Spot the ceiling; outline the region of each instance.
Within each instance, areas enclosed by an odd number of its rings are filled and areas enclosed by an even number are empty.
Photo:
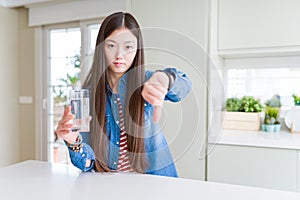
[[[0,0],[0,5],[6,7],[12,8],[14,7],[18,7],[27,6],[39,3],[49,2],[58,1],[66,1],[64,0]]]

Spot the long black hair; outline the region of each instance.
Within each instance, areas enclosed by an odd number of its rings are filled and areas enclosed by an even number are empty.
[[[101,25],[97,38],[92,67],[83,85],[84,88],[88,88],[90,90],[91,98],[91,115],[93,120],[91,122],[91,144],[96,156],[95,166],[95,170],[101,172],[112,171],[108,165],[109,157],[108,147],[110,142],[105,128],[106,118],[106,97],[107,91],[106,86],[108,77],[107,74],[107,65],[104,50],[104,45],[105,39],[111,35],[116,30],[124,28],[130,30],[137,39],[137,51],[133,62],[128,71],[125,109],[125,127],[127,134],[128,153],[130,164],[134,171],[144,174],[148,165],[145,155],[144,138],[144,109],[144,101],[141,95],[142,87],[145,80],[144,58],[143,41],[140,27],[136,19],[130,13],[117,12],[106,17]]]

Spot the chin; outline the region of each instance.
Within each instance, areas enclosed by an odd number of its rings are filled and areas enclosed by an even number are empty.
[[[112,67],[111,70],[115,73],[124,73],[129,69],[126,67]]]
[[[112,73],[119,74],[123,74],[127,71],[124,69],[114,69],[110,71],[114,72]]]

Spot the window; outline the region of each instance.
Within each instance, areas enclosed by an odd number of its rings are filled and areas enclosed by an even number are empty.
[[[228,62],[225,70],[226,84],[225,88],[227,97],[241,97],[245,95],[253,96],[260,99],[261,103],[265,103],[267,99],[269,99],[274,95],[278,94],[281,98],[282,108],[283,110],[287,110],[291,108],[294,104],[292,93],[300,94],[300,63],[294,59],[285,59],[286,61],[279,64],[277,62],[278,58],[274,59],[270,59],[256,58],[258,59],[244,60],[232,60]]]
[[[84,54],[82,58],[82,65],[85,66],[81,68],[83,68],[81,71],[81,79],[85,79],[84,78],[87,74],[92,64],[95,47],[97,37],[99,29],[99,24],[91,24],[87,23],[89,24],[82,24],[83,28],[84,26],[85,28],[84,32],[86,32],[85,37],[85,42],[84,46],[85,46],[84,50]]]
[[[67,104],[68,91],[77,83],[79,79],[80,67],[80,56],[81,40],[81,36],[80,27],[74,28],[65,28],[53,29],[49,31],[50,50],[49,61],[49,77],[50,75],[48,93],[49,99],[48,130],[49,147],[48,151],[50,156],[50,161],[57,162],[68,162],[68,157],[67,150],[62,141],[57,140],[54,133],[55,127],[61,118],[63,114],[65,105]]]
[[[57,125],[63,114],[65,106],[68,102],[68,92],[77,85],[81,79],[83,80],[89,69],[92,63],[93,56],[96,38],[100,26],[99,23],[90,21],[91,22],[83,22],[49,26],[45,27],[46,39],[48,41],[46,47],[47,56],[46,60],[47,64],[47,70],[44,70],[46,80],[44,80],[44,85],[47,85],[47,116],[45,121],[47,121],[47,142],[48,162],[70,163],[69,158],[68,151],[63,141],[56,138],[54,132]]]

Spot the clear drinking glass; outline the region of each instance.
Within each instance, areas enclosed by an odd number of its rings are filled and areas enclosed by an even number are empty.
[[[74,126],[71,131],[89,132],[90,130],[89,124],[90,124],[89,97],[89,90],[85,89],[81,89],[79,90],[72,90],[71,89],[69,99],[70,97],[71,112],[75,117],[73,121]]]

